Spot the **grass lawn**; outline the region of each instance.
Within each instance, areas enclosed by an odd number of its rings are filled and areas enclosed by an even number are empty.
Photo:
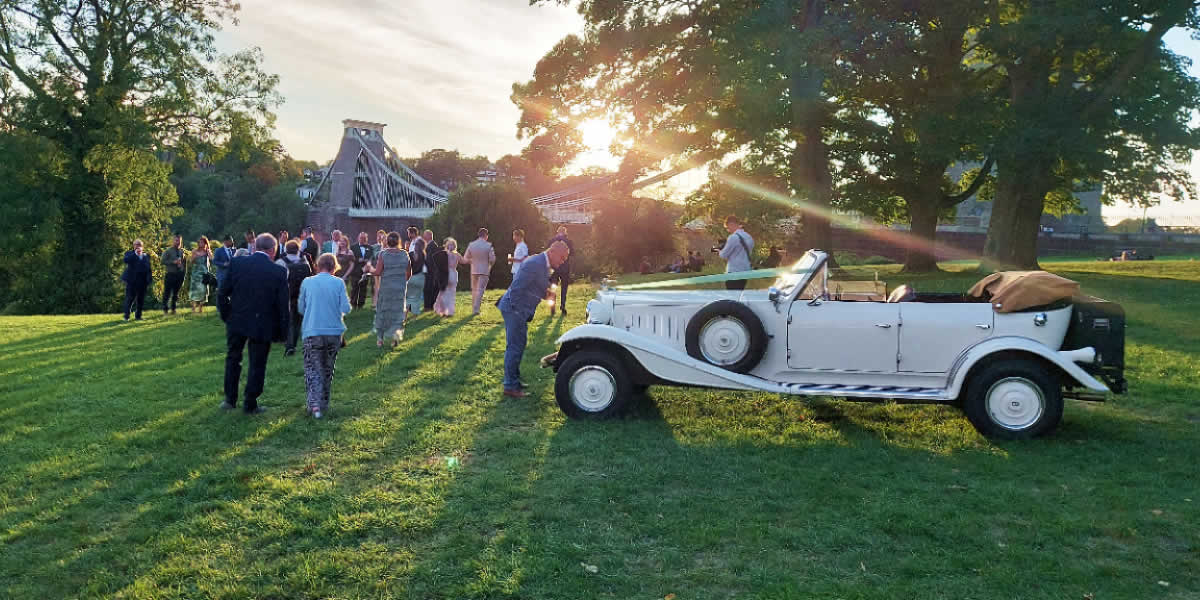
[[[427,314],[411,323],[400,351],[380,352],[369,335],[371,311],[349,317],[348,346],[339,357],[330,420],[305,419],[301,359],[272,352],[263,402],[271,412],[256,418],[219,411],[224,335],[216,315],[161,317],[126,325],[114,315],[70,317],[1,317],[3,402],[0,407],[0,598],[573,598],[777,598],[1119,599],[1200,598],[1200,262],[1104,263],[1088,262],[1047,264],[1095,295],[1122,302],[1129,316],[1127,361],[1132,393],[1102,405],[1069,401],[1057,434],[1031,442],[995,443],[981,438],[955,408],[804,401],[767,394],[652,388],[649,400],[627,419],[605,423],[567,422],[552,400],[552,373],[535,367],[557,336],[579,320],[591,289],[577,285],[568,320],[536,316],[523,372],[533,394],[525,400],[501,400],[503,326],[490,302],[481,318],[470,318],[467,296],[460,295],[458,316],[441,322]],[[978,276],[956,264],[946,273],[916,279],[918,289],[965,290]],[[903,283],[896,266],[847,268],[852,275]]]

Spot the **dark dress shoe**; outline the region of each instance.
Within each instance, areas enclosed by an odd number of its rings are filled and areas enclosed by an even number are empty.
[[[266,407],[259,405],[261,406],[257,406],[252,410],[245,411],[245,414],[250,415],[255,415],[264,413],[267,409]]]
[[[295,355],[296,351],[294,348],[290,348],[285,350],[285,356],[291,356]]]
[[[505,397],[518,398],[524,398],[528,396],[528,395],[524,390],[520,389],[506,389],[502,392]]]
[[[231,410],[237,407],[235,404],[228,401],[224,401],[219,407],[223,410]]]

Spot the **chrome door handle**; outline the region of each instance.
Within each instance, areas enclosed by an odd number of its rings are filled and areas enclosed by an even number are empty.
[[[980,329],[985,329],[983,330],[991,329],[992,325],[988,324],[976,324],[975,326]]]
[[[892,327],[892,325],[887,323],[876,323],[875,326],[878,327],[887,329]]]

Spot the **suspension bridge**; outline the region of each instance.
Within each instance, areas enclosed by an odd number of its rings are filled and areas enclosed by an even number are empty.
[[[385,124],[348,119],[343,121],[344,132],[338,154],[332,164],[319,177],[316,184],[301,188],[301,194],[310,201],[309,223],[325,231],[336,229],[352,230],[395,229],[420,224],[447,202],[448,192],[420,175],[402,161],[382,137]],[[608,176],[530,199],[551,222],[561,224],[590,224],[598,201],[606,196],[616,176]],[[694,167],[683,166],[634,182],[629,189],[636,190],[665,181]]]

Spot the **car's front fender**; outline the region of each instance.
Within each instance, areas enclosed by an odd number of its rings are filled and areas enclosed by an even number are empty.
[[[754,378],[733,372],[696,359],[685,353],[650,339],[610,325],[586,324],[575,327],[561,336],[556,342],[560,348],[597,342],[612,344],[623,348],[648,372],[655,377],[676,384],[741,390],[762,389],[763,385],[757,383]],[[553,360],[556,364],[567,357],[561,350]]]
[[[1006,336],[987,340],[970,348],[959,357],[950,373],[947,392],[950,397],[957,397],[973,367],[999,353],[1016,351],[1035,355],[1057,366],[1080,385],[1094,392],[1110,392],[1109,388],[1103,383],[1093,377],[1072,361],[1071,358],[1078,355],[1077,351],[1055,351],[1032,339],[1012,336]]]

